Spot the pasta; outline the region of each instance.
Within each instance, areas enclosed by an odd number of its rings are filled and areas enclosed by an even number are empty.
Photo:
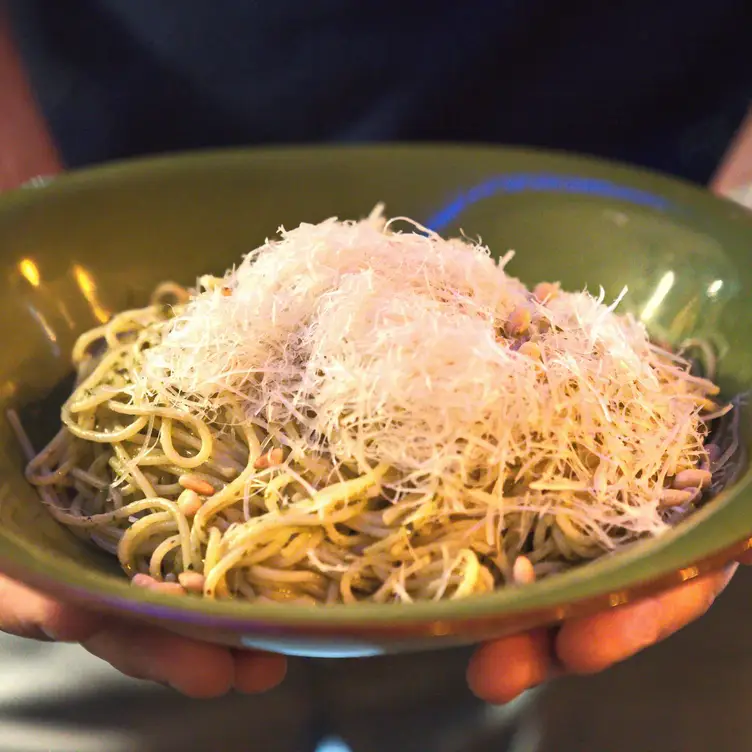
[[[699,342],[676,354],[651,342],[640,324],[587,292],[569,293],[548,282],[530,290],[503,270],[512,254],[495,263],[484,246],[465,240],[444,240],[420,227],[401,234],[377,212],[364,221],[304,225],[259,248],[222,278],[203,277],[193,291],[170,282],[159,287],[150,306],[121,313],[79,338],[72,355],[78,379],[62,410],[62,428],[49,445],[29,460],[27,476],[56,520],[116,557],[135,584],[179,594],[317,604],[455,599],[549,576],[650,535],[659,535],[732,480],[740,452],[735,405],[718,402],[711,353]],[[710,370],[699,376],[689,355],[696,350]]]

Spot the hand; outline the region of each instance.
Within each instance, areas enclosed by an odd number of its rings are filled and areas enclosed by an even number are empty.
[[[736,563],[722,571],[693,581],[660,595],[591,616],[567,621],[555,632],[543,629],[516,635],[486,644],[475,653],[468,670],[468,682],[474,693],[483,700],[493,703],[507,703],[525,691],[561,673],[586,674],[599,672],[664,639],[704,614],[731,580],[736,568]],[[752,565],[752,553],[747,553],[741,562]]]
[[[202,698],[221,696],[231,689],[255,694],[270,689],[283,680],[286,667],[284,657],[248,651],[236,651],[179,636],[162,629],[114,619],[48,598],[0,575],[0,631],[36,639],[80,642],[90,653],[105,660],[125,675],[168,685],[188,696]],[[468,669],[469,686],[480,698],[493,703],[507,703],[526,690],[562,672],[582,674],[598,672],[664,639],[705,613],[733,576],[736,564],[722,571],[689,583],[664,594],[617,609],[566,622],[555,634],[546,629],[516,635],[486,644],[477,651]],[[744,557],[743,563],[752,564],[752,552]]]
[[[87,651],[109,663],[125,675],[169,685],[187,696],[202,698],[221,696],[231,689],[246,693],[262,692],[278,684],[284,677],[286,665],[283,657],[250,651],[237,651],[175,635],[163,629],[96,614],[76,606],[58,602],[0,575],[0,630],[16,635],[38,639],[81,643]]]

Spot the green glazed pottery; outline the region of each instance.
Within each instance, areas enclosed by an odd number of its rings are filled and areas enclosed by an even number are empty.
[[[0,198],[0,266],[5,292],[0,298],[0,407],[18,409],[37,447],[53,434],[70,381],[69,353],[76,336],[120,309],[145,303],[154,284],[167,279],[191,284],[201,272],[220,273],[283,225],[362,217],[382,200],[389,216],[409,216],[444,234],[478,236],[498,254],[516,250],[508,270],[528,283],[559,279],[566,288],[603,288],[612,299],[628,286],[622,309],[634,311],[656,336],[675,343],[691,335],[711,340],[721,354],[719,382],[726,393],[735,394],[752,388],[752,214],[691,185],[619,165],[562,155],[492,148],[394,146],[213,152],[125,163],[69,174],[41,186],[18,190]],[[751,472],[670,534],[535,584],[452,602],[321,607],[213,601],[160,594],[131,587],[113,559],[80,541],[50,518],[23,476],[24,459],[8,423],[0,420],[0,571],[56,596],[216,642],[315,656],[358,656],[475,642],[621,604],[719,567],[746,548],[752,532]],[[747,440],[751,414],[745,409],[742,422]]]

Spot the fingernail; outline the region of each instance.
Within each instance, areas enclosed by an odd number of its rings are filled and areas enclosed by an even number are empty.
[[[53,642],[60,641],[57,635],[52,628],[41,626],[40,629],[41,633],[49,640]]]

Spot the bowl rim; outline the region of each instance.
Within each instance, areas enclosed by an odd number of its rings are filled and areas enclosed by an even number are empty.
[[[502,588],[491,593],[455,601],[421,602],[410,604],[338,604],[319,608],[290,604],[261,604],[176,597],[133,588],[126,580],[88,570],[58,555],[38,550],[0,531],[0,569],[40,589],[120,611],[147,612],[160,618],[236,628],[252,623],[328,631],[361,627],[393,631],[397,626],[416,629],[420,625],[483,619],[506,619],[539,612],[554,617],[622,604],[714,570],[749,548],[752,526],[734,536],[725,534],[723,546],[693,556],[676,554],[677,543],[744,492],[752,481],[752,471],[748,471],[742,479],[689,520],[658,539],[641,542],[613,556],[605,557],[524,588]],[[73,170],[48,181],[40,181],[0,196],[0,214],[18,204],[43,202],[46,197],[102,189],[122,181],[142,180],[156,173],[195,173],[207,168],[244,168],[261,164],[285,164],[294,159],[297,169],[333,162],[348,163],[389,158],[428,160],[472,159],[499,161],[509,157],[526,161],[530,170],[554,171],[610,179],[635,188],[647,185],[677,206],[721,221],[739,223],[752,241],[752,214],[738,205],[690,182],[624,163],[557,151],[487,145],[394,143],[390,144],[329,146],[288,146],[212,149],[134,158]],[[648,556],[664,562],[650,577],[630,576],[638,559]],[[567,595],[574,589],[580,594],[575,600]]]
[[[93,182],[105,182],[114,178],[134,178],[158,171],[194,169],[211,163],[217,166],[235,166],[242,162],[265,163],[286,162],[292,159],[323,163],[345,157],[349,161],[354,157],[376,160],[398,156],[406,158],[419,157],[434,159],[438,157],[519,158],[544,168],[541,172],[550,173],[551,166],[576,168],[575,173],[592,175],[607,174],[628,184],[647,180],[682,202],[700,200],[706,212],[712,207],[724,214],[726,219],[740,220],[752,230],[752,211],[729,198],[711,192],[707,187],[682,177],[617,159],[603,158],[596,155],[566,150],[488,143],[431,141],[427,142],[393,141],[389,142],[356,142],[341,144],[281,144],[217,147],[169,151],[114,159],[104,162],[71,167],[59,173],[37,175],[14,188],[0,193],[0,212],[9,204],[38,192],[66,191]]]

